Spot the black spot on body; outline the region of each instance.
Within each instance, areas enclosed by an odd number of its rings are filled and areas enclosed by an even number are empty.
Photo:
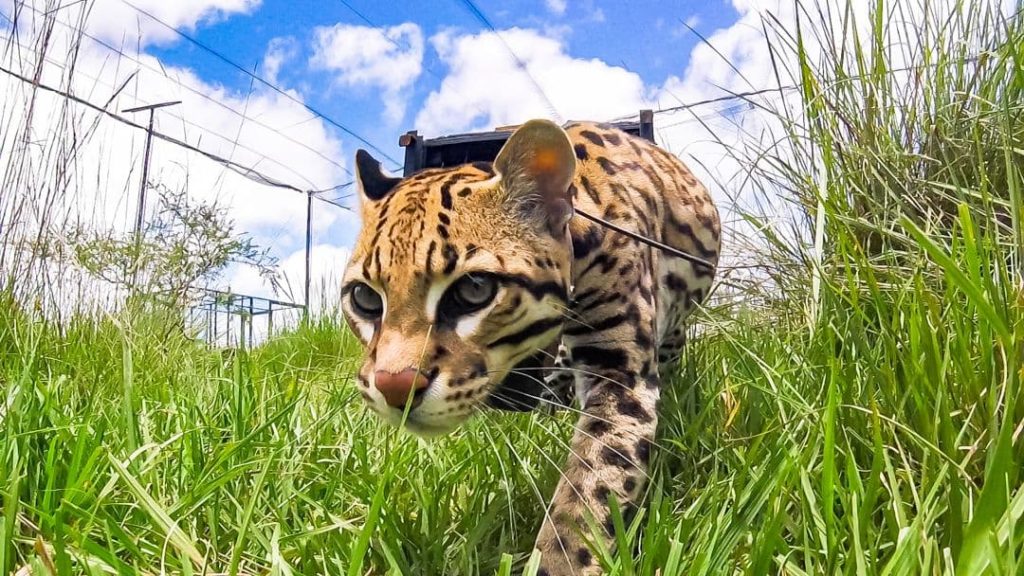
[[[668,273],[664,278],[665,285],[675,292],[682,292],[687,290],[688,288],[686,281],[680,276],[674,273]]]
[[[641,328],[638,327],[636,331],[636,335],[635,337],[637,346],[642,349],[649,349],[653,347],[653,342],[649,333]]]
[[[621,139],[618,134],[613,132],[609,132],[604,135],[604,139],[612,145],[617,146],[621,144]]]
[[[627,357],[625,353],[622,349],[614,348],[607,348],[595,346],[580,346],[572,349],[571,354],[574,361],[590,368],[620,369],[626,366],[627,361]]]
[[[691,302],[698,303],[703,301],[706,296],[706,291],[702,288],[698,288],[688,294],[688,300]]]
[[[632,467],[633,464],[628,457],[624,455],[625,450],[620,446],[614,446],[607,445],[601,449],[600,453],[602,461],[606,464],[622,468]]]
[[[592,143],[597,146],[604,146],[604,141],[600,135],[592,131],[586,130],[581,131],[579,135]]]
[[[585,145],[581,143],[577,143],[574,147],[575,154],[577,158],[582,161],[588,159],[588,155],[587,150]]]
[[[635,448],[637,457],[643,464],[647,464],[649,462],[651,447],[651,440],[642,437],[637,443]]]
[[[678,221],[669,210],[672,223],[679,233],[691,240],[699,256],[706,259],[716,258],[718,255],[718,251],[707,247],[699,240],[694,232],[692,225],[688,223]],[[665,253],[671,257],[672,253]],[[697,268],[703,268],[703,266],[697,266]]]
[[[606,274],[618,264],[618,259],[615,257],[607,253],[600,253],[586,266],[580,274],[580,276],[583,276],[595,269],[599,267],[601,274]]]
[[[607,317],[600,321],[587,323],[579,322],[574,322],[566,328],[565,334],[572,335],[578,335],[612,329],[629,320],[629,315],[620,313]]]
[[[620,300],[621,296],[618,292],[611,291],[607,293],[595,293],[602,295],[588,302],[583,302],[588,298],[581,298],[578,302],[578,306],[577,307],[579,312],[588,312],[607,304]],[[624,300],[628,302],[628,297]],[[592,296],[590,293],[588,297]]]
[[[610,430],[611,426],[606,420],[594,418],[586,425],[586,431],[593,436],[600,436],[605,434]]]
[[[623,488],[627,493],[631,493],[636,487],[636,481],[631,477],[627,477],[623,483]]]
[[[645,423],[651,421],[651,416],[636,399],[628,395],[622,395],[618,400],[617,408],[620,414],[636,419],[637,421]]]
[[[614,175],[618,172],[619,168],[615,163],[609,159],[605,157],[598,157],[597,161],[600,166],[606,173],[610,175]]]
[[[592,556],[588,548],[582,547],[577,551],[577,559],[580,564],[584,566],[589,566],[592,560]]]
[[[583,188],[587,193],[592,202],[600,206],[600,197],[593,188],[589,180],[586,176],[580,176],[580,183]]]

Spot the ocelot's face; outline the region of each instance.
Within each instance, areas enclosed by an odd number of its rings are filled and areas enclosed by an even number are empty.
[[[350,326],[365,345],[366,355],[358,374],[358,386],[367,405],[385,419],[424,436],[447,433],[508,388],[501,386],[511,372],[557,339],[564,317],[571,258],[566,224],[571,213],[570,184],[576,163],[566,135],[554,124],[530,122],[513,135],[495,163],[425,171],[401,181],[381,174],[378,163],[360,150],[356,160],[361,190],[362,228],[344,277],[342,308]],[[542,378],[540,372],[516,371],[518,378]]]

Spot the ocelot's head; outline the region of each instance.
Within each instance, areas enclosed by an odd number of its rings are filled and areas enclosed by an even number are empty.
[[[342,306],[349,325],[365,345],[366,355],[358,374],[358,386],[369,407],[394,424],[404,421],[408,430],[421,435],[445,434],[485,405],[515,410],[533,407],[542,374],[537,370],[562,328],[569,283],[571,253],[568,223],[571,217],[575,155],[567,134],[553,122],[529,121],[512,134],[492,164],[478,163],[458,167],[424,170],[402,180],[383,174],[379,163],[362,149],[355,155],[363,224],[344,277]]]

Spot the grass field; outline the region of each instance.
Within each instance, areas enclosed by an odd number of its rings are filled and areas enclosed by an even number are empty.
[[[693,340],[664,403],[646,508],[619,535],[621,553],[596,552],[612,574],[1024,574],[1024,281],[1024,38],[1020,16],[997,20],[994,6],[975,0],[954,13],[900,24],[919,41],[910,48],[890,45],[885,34],[896,24],[875,20],[864,38],[810,15],[799,35],[776,32],[771,47],[800,82],[800,106],[780,109],[776,121],[787,133],[786,150],[748,150],[752,180],[795,205],[808,232],[806,244],[752,218],[761,252],[761,280],[730,287],[745,297],[701,312],[701,335]],[[573,416],[485,414],[449,437],[426,443],[381,424],[362,405],[349,379],[360,355],[356,342],[329,313],[248,353],[221,353],[193,343],[157,311],[91,314],[49,323],[9,293],[0,304],[0,573],[347,574],[530,574],[529,549],[566,451]],[[822,58],[808,56],[810,37],[849,49],[826,48]]]

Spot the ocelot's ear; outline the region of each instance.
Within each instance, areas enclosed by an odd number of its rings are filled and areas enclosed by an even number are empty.
[[[556,124],[546,120],[531,120],[520,127],[512,134],[497,156],[493,166],[501,176],[502,184],[510,201],[522,209],[527,217],[538,218],[553,235],[563,232],[565,226],[573,214],[571,186],[576,168],[576,159],[572,145],[566,132]]]
[[[364,197],[375,202],[387,196],[402,179],[390,177],[383,173],[380,162],[363,149],[358,149],[355,156],[356,176],[359,187]]]

